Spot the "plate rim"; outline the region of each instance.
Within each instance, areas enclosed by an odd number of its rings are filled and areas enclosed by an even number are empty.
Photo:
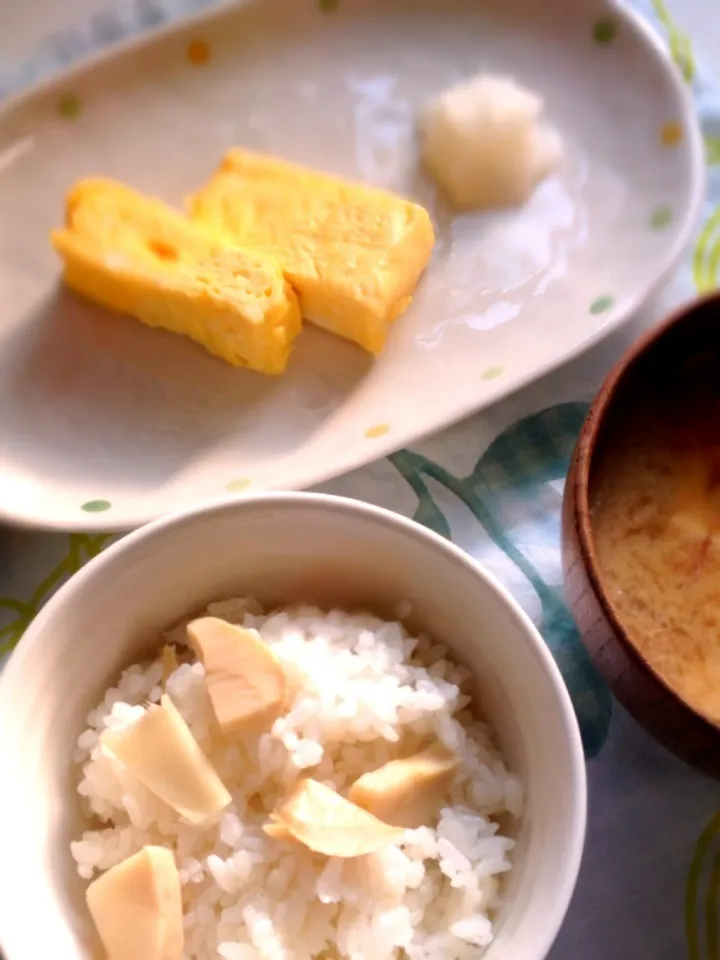
[[[231,494],[229,499],[272,492],[302,491],[352,472],[432,435],[437,434],[472,416],[490,408],[580,357],[629,323],[634,316],[666,286],[679,267],[700,221],[706,196],[704,138],[690,87],[681,74],[660,34],[640,12],[620,0],[582,0],[588,7],[603,6],[616,18],[630,27],[665,74],[682,108],[681,120],[688,135],[682,140],[690,163],[689,200],[678,223],[674,238],[657,261],[653,278],[607,320],[569,348],[509,380],[499,379],[486,396],[475,402],[467,401],[442,423],[406,431],[402,443],[394,442],[391,432],[371,445],[358,445],[329,470],[297,472],[292,483],[277,482],[271,487],[256,486],[244,493]],[[0,106],[0,125],[13,113],[71,83],[76,78],[121,58],[238,12],[255,0],[222,0],[215,4],[182,14],[177,18],[128,35],[115,42],[80,57],[65,67],[9,95]],[[219,493],[217,497],[190,497],[172,511],[145,510],[127,511],[131,519],[113,520],[112,514],[79,512],[73,520],[18,510],[0,502],[0,524],[31,531],[120,534],[129,532],[160,518],[201,504],[227,500],[229,495]]]

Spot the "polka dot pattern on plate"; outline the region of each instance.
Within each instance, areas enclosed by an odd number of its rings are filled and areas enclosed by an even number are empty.
[[[667,206],[658,206],[652,213],[650,217],[650,226],[653,231],[661,231],[667,228],[672,222],[673,217],[672,210]]]
[[[492,366],[494,367],[489,367],[483,371],[481,375],[481,379],[486,381],[495,379],[501,376],[504,372],[504,367],[500,366]]]
[[[662,125],[660,132],[660,141],[662,146],[668,148],[676,146],[682,141],[683,135],[683,130],[681,125],[677,122],[673,121],[669,121]]]
[[[385,435],[389,432],[390,428],[389,424],[385,423],[372,426],[365,431],[365,437],[371,439],[380,437]]]
[[[609,45],[614,41],[617,35],[617,24],[612,18],[608,17],[597,20],[593,26],[592,35],[595,42],[600,45]]]
[[[252,482],[249,478],[242,477],[230,480],[225,486],[225,489],[229,492],[240,492],[245,490],[250,486]]]
[[[186,53],[188,61],[195,66],[204,66],[211,60],[211,49],[208,42],[199,38],[194,38],[188,45]]]
[[[590,305],[589,310],[592,315],[597,315],[608,311],[614,305],[614,300],[611,296],[605,295],[594,300]]]
[[[81,508],[84,512],[91,513],[98,513],[105,512],[111,509],[111,504],[109,501],[101,499],[97,499],[88,501],[82,504]]]
[[[74,120],[78,118],[82,111],[82,103],[77,95],[72,93],[67,93],[61,97],[58,103],[58,111],[61,117],[68,120]]]

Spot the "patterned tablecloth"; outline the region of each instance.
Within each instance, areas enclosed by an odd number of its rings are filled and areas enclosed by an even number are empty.
[[[614,358],[672,303],[720,284],[720,94],[695,60],[690,39],[681,31],[663,0],[632,0],[658,26],[694,95],[704,125],[709,173],[709,197],[702,226],[686,267],[660,299],[624,330],[581,359],[493,408],[435,437],[323,486],[324,490],[376,503],[410,516],[452,539],[480,560],[508,586],[538,624],[560,666],[573,698],[584,737],[590,784],[589,836],[579,884],[566,923],[551,954],[552,960],[719,960],[720,951],[720,791],[718,785],[690,770],[659,747],[614,702],[588,660],[562,597],[559,546],[559,515],[565,470],[589,401]],[[111,540],[103,535],[41,535],[0,531],[0,655],[11,651],[36,613],[57,587]],[[118,0],[83,22],[45,37],[30,56],[18,61],[0,58],[0,94],[17,88],[91,50],[199,6],[203,0]]]

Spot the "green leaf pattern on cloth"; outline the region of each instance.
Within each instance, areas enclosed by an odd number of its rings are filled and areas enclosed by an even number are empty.
[[[687,82],[691,84],[696,74],[696,68],[692,44],[689,37],[678,27],[666,3],[662,0],[653,0],[652,4],[656,17],[666,31],[669,49],[672,57]]]
[[[538,626],[559,665],[571,694],[581,728],[586,755],[590,758],[598,754],[606,738],[612,713],[612,699],[585,651],[569,611],[558,590],[548,585],[523,550],[522,542],[530,536],[535,538],[558,537],[559,519],[557,510],[550,510],[539,493],[546,485],[564,478],[575,441],[587,409],[584,404],[572,403],[556,406],[521,420],[497,437],[479,459],[469,475],[460,477],[423,455],[409,450],[400,451],[388,458],[417,496],[418,505],[413,518],[444,536],[451,537],[449,523],[430,491],[427,480],[434,480],[462,502],[496,545],[527,579],[539,599],[542,611]]]
[[[720,165],[720,136],[715,136],[711,134],[707,134],[705,137],[706,153],[706,160],[709,166]]]
[[[688,960],[718,960],[720,953],[719,923],[720,919],[720,810],[711,819],[698,840],[688,873],[685,902],[686,932],[688,947]]]
[[[695,285],[700,293],[706,293],[716,289],[720,280],[720,205],[711,214],[703,225],[694,250],[692,266]]]
[[[50,571],[43,576],[29,597],[22,599],[7,597],[0,598],[0,659],[12,651],[29,625],[42,607],[57,589],[89,560],[96,556],[110,540],[109,534],[71,534],[66,538],[62,537],[57,539],[67,541],[66,553]]]

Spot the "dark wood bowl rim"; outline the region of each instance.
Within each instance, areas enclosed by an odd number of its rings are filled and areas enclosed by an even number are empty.
[[[633,659],[646,669],[676,703],[689,712],[716,733],[720,732],[720,725],[685,701],[654,668],[632,641],[616,614],[614,606],[608,596],[600,574],[594,544],[589,497],[589,485],[591,466],[597,443],[605,418],[621,382],[630,372],[639,358],[672,328],[688,320],[699,310],[714,303],[720,310],[720,290],[694,299],[676,308],[667,319],[645,333],[613,366],[592,403],[578,439],[573,486],[578,540],[582,561],[594,592],[604,614],[619,640]]]

